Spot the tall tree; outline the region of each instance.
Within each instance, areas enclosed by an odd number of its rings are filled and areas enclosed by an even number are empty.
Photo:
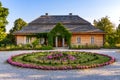
[[[115,33],[114,26],[107,16],[105,17],[103,17],[99,20],[94,20],[93,24],[94,24],[95,27],[100,29],[104,31],[105,33],[106,31],[106,35],[105,38],[108,43],[112,45],[115,44],[115,40],[114,40],[116,35],[113,34]]]
[[[117,36],[116,43],[119,43],[120,45],[120,23],[116,29],[116,32]]]
[[[2,28],[1,27],[0,30],[0,41],[1,41],[5,38],[7,34],[5,32],[4,33]]]
[[[14,21],[14,26],[9,32],[11,33],[6,37],[9,38],[5,40],[7,40],[11,43],[14,44],[16,44],[15,35],[14,37],[13,33],[20,30],[24,27],[28,25],[27,24],[23,19],[19,18]],[[12,42],[10,42],[10,41],[11,41]]]
[[[93,23],[95,27],[96,27],[106,32],[107,33],[112,33],[114,30],[114,26],[107,16],[105,17],[104,17],[97,21],[98,20],[94,20],[94,23]]]
[[[17,19],[16,19],[14,23],[14,27],[10,30],[10,33],[14,33],[13,32],[21,30],[23,27],[27,26],[27,24],[23,19],[19,18]]]
[[[6,32],[5,34],[6,28],[5,27],[8,23],[7,19],[6,19],[9,13],[8,10],[8,8],[3,7],[1,1],[0,3],[0,41],[2,41],[6,36]]]
[[[120,23],[117,28],[117,31],[120,32]]]

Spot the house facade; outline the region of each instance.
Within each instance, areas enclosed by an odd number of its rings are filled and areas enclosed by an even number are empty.
[[[53,30],[58,23],[61,23],[64,27],[67,30],[71,33],[70,44],[73,45],[96,45],[102,47],[104,43],[104,37],[105,33],[101,30],[96,28],[89,22],[85,20],[77,15],[72,15],[72,13],[71,13],[68,15],[48,15],[48,13],[44,14],[46,15],[43,15],[29,23],[28,26],[27,26],[23,28],[19,31],[15,32],[14,35],[16,36],[16,40],[17,44],[26,44],[31,43],[37,38],[39,39],[39,43],[45,45],[49,45],[48,34],[49,33]],[[59,30],[56,30],[55,36],[52,37],[53,45],[51,46],[58,47],[65,47],[69,46],[67,42],[68,41],[66,37],[68,36],[66,35],[64,35],[64,38],[61,33],[59,33],[60,28]],[[38,36],[36,36],[36,34],[41,34]],[[63,32],[64,34],[64,29]]]

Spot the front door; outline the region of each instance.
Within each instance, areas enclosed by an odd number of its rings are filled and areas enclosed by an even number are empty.
[[[58,47],[62,47],[62,37],[58,37]]]

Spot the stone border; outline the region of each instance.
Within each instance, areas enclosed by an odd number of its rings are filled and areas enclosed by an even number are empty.
[[[18,56],[25,54],[27,53],[22,53],[24,54],[14,55],[16,56],[11,56],[7,61],[8,63],[12,65],[21,67],[26,68],[38,69],[45,70],[66,70],[79,69],[86,69],[93,68],[100,67],[111,64],[114,62],[115,62],[115,58],[104,54],[95,53],[93,54],[97,54],[108,57],[111,59],[109,61],[101,64],[95,64],[88,66],[81,66],[79,65],[74,67],[70,66],[59,67],[49,66],[39,66],[28,64],[26,64],[18,62],[14,62],[12,59],[13,57]]]

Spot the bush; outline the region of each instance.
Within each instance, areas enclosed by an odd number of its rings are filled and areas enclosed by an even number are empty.
[[[39,49],[44,50],[50,50],[54,48],[51,46],[43,46]]]
[[[120,44],[118,44],[114,45],[118,48],[120,48]]]
[[[37,46],[33,49],[41,49],[42,46],[40,45],[35,45]]]
[[[110,48],[110,44],[107,42],[105,42],[104,47],[105,48]]]
[[[11,49],[13,49],[17,46],[13,45],[7,45],[6,48]]]
[[[35,48],[39,43],[39,39],[35,39],[32,43],[32,47]]]
[[[19,44],[17,45],[9,44],[7,45],[4,47],[5,46],[1,47],[0,48],[1,51],[10,50],[34,50],[32,49],[39,50],[50,50],[54,48],[51,46],[42,46],[38,44],[34,46],[36,47],[33,48],[32,44]]]
[[[76,45],[71,45],[71,47],[69,48],[73,49],[77,49],[79,47]]]
[[[95,45],[80,45],[76,46],[78,45],[74,45],[69,48],[74,49],[96,49],[101,48],[99,46]]]
[[[32,45],[30,44],[24,44],[23,47],[23,49],[32,49]]]

